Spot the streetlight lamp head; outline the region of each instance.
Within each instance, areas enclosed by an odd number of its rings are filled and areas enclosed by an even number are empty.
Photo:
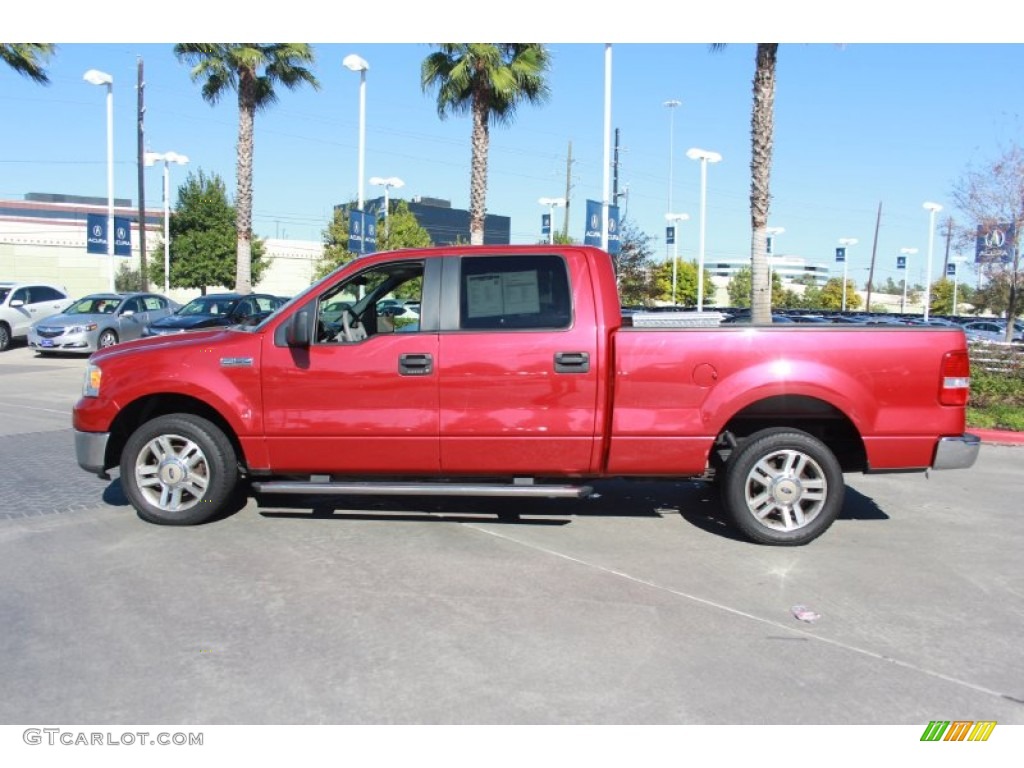
[[[909,255],[913,255],[919,252],[917,248],[911,248],[907,247],[905,248],[901,248],[900,251],[901,254]]]
[[[691,217],[686,213],[666,213],[665,217],[667,221],[672,222],[687,221]]]
[[[722,160],[722,155],[719,153],[694,147],[689,149],[686,154],[688,158],[696,160],[703,160],[712,163],[716,163]]]
[[[109,74],[99,70],[91,69],[84,73],[83,78],[86,82],[96,85],[112,85],[113,81],[113,77]]]
[[[682,101],[675,99],[670,99],[663,102],[663,106],[669,108],[673,108],[681,106]]]
[[[923,204],[923,208],[929,211],[934,213],[938,212],[942,210],[942,205],[932,202],[926,202]]]
[[[180,165],[188,164],[189,160],[187,156],[174,152],[167,152],[164,157],[165,161]]]
[[[345,57],[342,62],[343,66],[348,69],[355,72],[364,72],[369,70],[369,64],[361,57],[355,54],[350,54]]]
[[[566,202],[564,198],[560,197],[556,198],[541,197],[538,201],[539,204],[549,206],[560,207],[564,206]]]
[[[397,177],[375,177],[377,176],[369,178],[369,183],[373,185],[396,188],[400,188],[404,186],[404,181]]]
[[[146,167],[155,165],[158,162],[165,159],[163,153],[149,152],[144,152],[144,164]]]
[[[840,245],[849,246],[855,246],[860,241],[856,238],[840,238],[839,241]]]

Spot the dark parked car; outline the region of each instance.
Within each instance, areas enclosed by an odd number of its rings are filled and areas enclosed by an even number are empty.
[[[148,324],[171,314],[179,308],[178,304],[162,295],[142,292],[124,293],[108,293],[91,294],[76,301],[62,312],[35,322],[29,330],[28,343],[38,354],[59,353],[89,353],[121,342],[139,338]]]
[[[268,294],[248,294],[224,293],[201,296],[194,299],[173,314],[149,324],[143,333],[144,337],[159,336],[238,325],[256,325],[285,303],[281,297]]]

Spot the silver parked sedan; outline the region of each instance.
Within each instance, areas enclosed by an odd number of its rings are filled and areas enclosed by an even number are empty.
[[[89,295],[78,300],[62,313],[48,317],[33,324],[28,333],[28,345],[40,354],[55,353],[89,353],[121,342],[139,338],[147,324],[173,313],[180,305],[160,294],[136,292],[132,293],[102,293]]]

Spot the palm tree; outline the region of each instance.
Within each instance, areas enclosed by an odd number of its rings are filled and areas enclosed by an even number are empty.
[[[12,68],[17,72],[41,84],[49,85],[49,78],[43,66],[56,49],[55,44],[39,43],[0,43],[0,60]]]
[[[227,90],[236,90],[238,95],[239,124],[237,149],[236,192],[237,236],[236,292],[251,293],[252,223],[252,180],[255,113],[278,101],[274,85],[281,84],[291,89],[305,83],[319,90],[319,83],[308,66],[316,61],[311,45],[301,43],[243,44],[221,43],[217,44],[176,44],[174,50],[178,59],[192,66],[191,77],[194,82],[203,81],[202,97],[214,105]]]
[[[509,124],[519,103],[525,100],[536,105],[545,101],[550,93],[545,77],[551,61],[546,46],[538,43],[436,43],[438,50],[424,60],[421,67],[421,84],[424,91],[437,87],[437,107],[439,118],[444,119],[450,114],[472,114],[472,145],[470,207],[470,244],[483,244],[485,226],[489,132],[490,124]]]
[[[756,51],[756,65],[753,83],[754,98],[751,121],[751,182],[750,205],[752,231],[751,252],[751,320],[755,323],[772,323],[771,292],[767,255],[767,227],[770,205],[770,175],[772,159],[774,123],[775,77],[778,43],[758,43]],[[710,46],[714,52],[724,48],[725,44],[717,43]]]

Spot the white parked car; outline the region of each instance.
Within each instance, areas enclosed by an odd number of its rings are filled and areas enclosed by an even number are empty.
[[[59,313],[71,305],[72,299],[64,288],[49,284],[6,281],[0,281],[0,351],[6,350],[14,340],[26,338],[32,324],[39,320]]]

